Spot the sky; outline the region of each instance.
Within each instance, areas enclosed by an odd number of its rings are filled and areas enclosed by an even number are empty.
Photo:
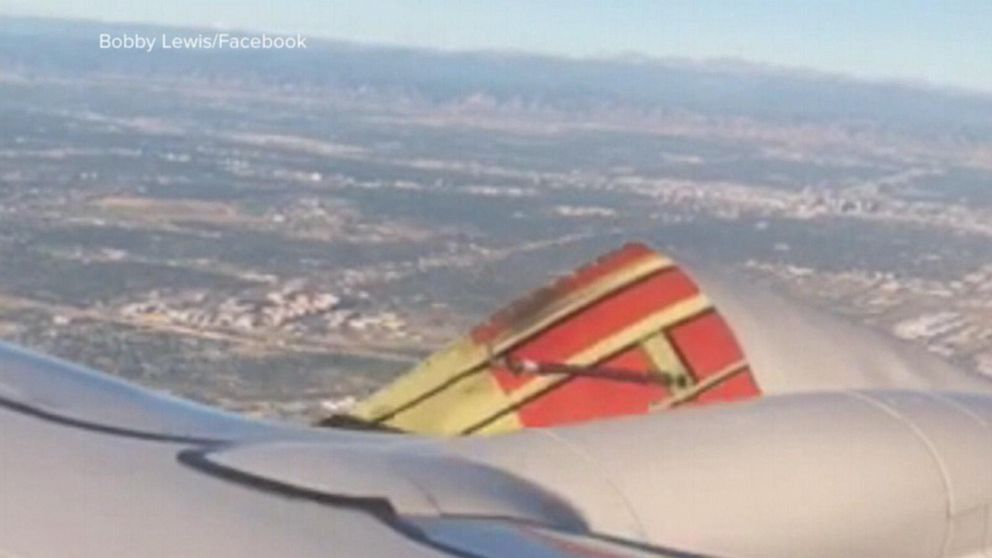
[[[992,93],[992,0],[508,0],[174,0],[166,3],[160,0],[0,0],[0,14],[124,21],[276,31],[368,43],[424,47],[451,50],[507,50],[579,57],[639,54],[648,56],[699,59],[730,58],[781,66],[798,67],[871,79],[897,80],[963,88]]]

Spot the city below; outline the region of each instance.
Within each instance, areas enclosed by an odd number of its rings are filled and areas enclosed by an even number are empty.
[[[46,63],[13,48],[0,59],[0,337],[191,398],[258,415],[310,420],[346,408],[514,298],[629,240],[641,241],[682,260],[765,286],[934,352],[977,374],[992,375],[992,98],[820,77],[757,72],[753,80],[796,96],[782,109],[730,99],[750,76],[733,70],[581,62],[356,48],[330,43],[309,46],[306,55],[351,62],[326,68],[326,81],[299,78],[314,68],[309,58],[274,75],[245,57],[234,68],[186,72],[180,59],[79,47],[80,64]],[[647,72],[663,84],[690,82],[685,93],[672,86],[556,96],[575,84],[545,83],[532,68],[543,64],[596,74]],[[457,88],[444,78],[397,85],[383,75],[384,60],[465,78]],[[75,41],[36,22],[18,20],[12,28],[55,50]],[[692,79],[721,81],[728,96],[708,100],[691,89]],[[842,107],[816,112],[815,90]],[[917,110],[953,102],[960,96],[961,111]],[[508,76],[489,77],[490,65],[507,68]]]

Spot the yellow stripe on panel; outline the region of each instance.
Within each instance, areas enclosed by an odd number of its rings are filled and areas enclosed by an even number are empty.
[[[674,348],[663,332],[658,332],[642,342],[641,347],[660,373],[668,375],[671,379],[669,390],[676,396],[692,388],[694,378],[676,353]]]
[[[628,327],[567,359],[566,364],[577,366],[590,366],[626,348],[637,343],[650,334],[673,324],[710,309],[710,303],[704,296],[698,295],[675,304],[660,312],[654,314]],[[566,375],[549,375],[535,377],[507,396],[506,405],[491,405],[497,400],[489,400],[490,405],[471,406],[471,415],[474,419],[463,424],[467,428],[480,423],[508,408],[515,406],[563,379]]]
[[[475,376],[471,371],[486,365],[492,356],[500,354],[580,310],[645,277],[670,268],[674,265],[670,259],[657,255],[652,255],[608,275],[588,286],[554,301],[525,327],[508,333],[488,347],[466,338],[443,350],[358,405],[352,414],[357,417],[372,421],[390,419],[399,411],[406,413],[416,407],[426,403],[452,387]]]
[[[430,357],[412,370],[406,373],[359,404],[352,412],[353,416],[372,421],[387,417],[402,405],[419,403],[431,399],[433,390],[446,389],[446,382],[456,383],[460,381],[456,377],[460,374],[471,370],[474,364],[481,365],[489,360],[489,354],[484,346],[479,345],[467,339],[463,339]]]
[[[493,343],[493,352],[500,353],[507,350],[574,313],[643,278],[674,266],[673,261],[661,256],[654,256],[626,267],[599,280],[589,286],[563,297],[549,305],[530,325],[517,331],[513,331]]]
[[[746,369],[748,365],[745,360],[740,360],[722,369],[718,372],[704,379],[690,389],[680,394],[674,396],[651,407],[651,412],[670,409],[691,400],[696,397]]]
[[[446,436],[457,435],[475,416],[473,410],[480,407],[489,408],[501,408],[510,404],[508,396],[501,390],[492,374],[487,372],[467,378],[450,388],[435,394],[427,403],[414,406],[384,423],[389,426],[413,432]]]

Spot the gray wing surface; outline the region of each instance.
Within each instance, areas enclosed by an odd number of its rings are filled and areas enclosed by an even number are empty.
[[[111,377],[0,344],[0,558],[147,556],[265,557],[506,556],[684,556],[588,536],[583,532],[583,523],[565,503],[533,485],[486,466],[436,452],[433,441],[407,436],[333,431],[254,421],[147,391]]]
[[[959,368],[916,346],[892,339],[870,329],[818,310],[760,286],[735,283],[722,274],[700,266],[691,270],[704,290],[724,315],[744,349],[757,380],[765,394],[774,394],[853,389],[902,389],[959,391],[992,394],[992,378]]]
[[[414,542],[360,508],[331,508],[218,479],[181,464],[176,457],[183,452],[252,440],[314,437],[318,435],[338,441],[354,437],[348,434],[316,432],[252,421],[173,398],[158,395],[103,375],[2,345],[0,349],[0,556],[24,557],[157,556],[435,556],[439,552]]]

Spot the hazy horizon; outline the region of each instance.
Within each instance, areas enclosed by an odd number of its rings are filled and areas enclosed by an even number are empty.
[[[666,6],[640,2],[617,9],[598,2],[567,8],[555,0],[528,3],[526,9],[514,9],[518,2],[501,3],[502,10],[477,2],[446,4],[432,0],[411,5],[384,1],[368,3],[299,1],[292,10],[278,9],[261,0],[205,6],[176,4],[168,8],[138,3],[123,5],[100,1],[83,8],[61,0],[13,1],[0,8],[0,15],[113,23],[300,33],[311,37],[372,46],[403,47],[458,52],[484,51],[584,59],[642,58],[699,63],[732,62],[778,70],[801,71],[872,81],[952,89],[981,94],[992,94],[992,44],[980,37],[992,36],[992,3],[961,1],[941,6],[920,2],[895,5],[887,2],[868,8],[845,2],[834,4],[832,9],[805,7],[788,2],[773,6],[743,2],[730,5],[684,6],[677,2]],[[890,18],[883,5],[899,10],[899,19]]]

